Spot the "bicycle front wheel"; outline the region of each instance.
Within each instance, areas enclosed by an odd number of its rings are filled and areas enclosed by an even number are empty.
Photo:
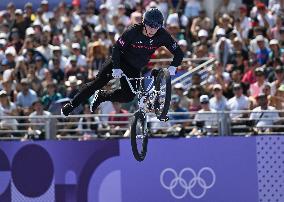
[[[155,113],[158,119],[165,119],[168,112],[170,106],[171,96],[171,80],[170,75],[167,69],[161,69],[158,74],[156,79],[155,88],[157,95],[154,103]]]
[[[146,114],[140,111],[139,111],[134,114],[134,119],[131,126],[131,141],[132,151],[134,156],[137,161],[143,161],[146,155],[147,151],[148,138],[147,129],[146,118]]]

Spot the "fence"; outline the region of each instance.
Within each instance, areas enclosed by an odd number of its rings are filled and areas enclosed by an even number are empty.
[[[119,138],[128,137],[133,114],[128,114],[122,114],[110,115],[117,117],[128,117],[128,121],[109,121],[104,117],[111,117],[107,114],[94,114],[72,115],[66,118],[60,115],[40,116],[33,117],[23,116],[8,116],[2,117],[0,135],[1,140],[11,140],[15,139],[40,138],[42,134],[46,139],[82,139],[87,138],[91,139],[102,138]],[[148,120],[149,132],[152,137],[179,136],[185,136],[187,137],[199,135],[214,135],[218,136],[233,135],[251,135],[264,133],[273,134],[284,134],[284,117],[277,118],[264,116],[253,118],[249,118],[249,114],[257,112],[247,111],[224,111],[222,112],[210,112],[202,113],[204,118],[197,120],[193,119],[196,114],[192,112],[182,113],[169,113],[170,117],[184,116],[189,118],[177,119],[172,118],[167,122],[161,122],[151,113],[148,114]],[[280,113],[284,111],[263,111],[264,114]],[[243,116],[238,118],[231,118],[233,114],[243,114]],[[11,119],[17,120],[17,124],[8,124]],[[81,121],[85,118],[85,122]],[[262,124],[257,124],[261,122]]]

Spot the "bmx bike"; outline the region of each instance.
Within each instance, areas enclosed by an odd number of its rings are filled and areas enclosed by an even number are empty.
[[[158,70],[157,69],[155,74],[152,73],[151,76],[149,76],[137,78],[128,78],[125,74],[121,74],[127,81],[132,92],[137,95],[138,101],[138,110],[134,114],[134,118],[131,124],[130,133],[132,151],[134,156],[137,161],[144,161],[147,151],[149,133],[147,121],[147,112],[152,112],[154,111],[157,117],[161,121],[167,121],[168,119],[167,114],[169,109],[171,97],[171,78],[169,73],[167,69],[162,69],[162,68]],[[150,79],[150,83],[146,85],[145,83],[146,79]],[[130,80],[134,80],[132,84]]]

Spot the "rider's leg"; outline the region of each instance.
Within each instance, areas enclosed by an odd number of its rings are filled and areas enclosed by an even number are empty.
[[[111,73],[112,75],[112,64],[111,60],[107,60],[102,67],[101,71],[98,74],[94,80],[90,82],[83,85],[79,92],[74,98],[71,102],[74,107],[76,107],[81,103],[85,101],[89,98],[94,94],[96,90],[99,90],[103,88],[112,78]]]
[[[111,74],[112,72],[112,64],[111,59],[108,59],[103,65],[101,70],[98,74],[94,80],[88,83],[84,84],[84,86],[80,89],[78,94],[68,103],[64,105],[62,109],[62,113],[66,116],[68,116],[77,106],[86,101],[87,101],[90,96],[94,94],[96,90],[102,89],[112,78]]]
[[[122,77],[120,80],[120,89],[117,89],[113,91],[107,92],[104,95],[106,100],[108,100],[114,102],[126,103],[132,101],[136,95],[132,92],[126,79],[124,78],[126,77]],[[131,83],[134,88],[137,89],[135,80],[131,80]],[[138,77],[137,75],[136,77]],[[138,85],[137,87],[139,87]]]

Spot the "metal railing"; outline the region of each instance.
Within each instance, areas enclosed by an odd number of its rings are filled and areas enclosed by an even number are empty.
[[[191,85],[191,79],[193,74],[195,73],[199,73],[202,81],[201,84],[202,85],[206,84],[206,81],[212,69],[214,63],[216,59],[214,58],[208,58],[205,62],[192,69],[178,77],[173,80],[172,81],[172,85],[176,84],[177,83],[182,83],[186,90],[188,90]]]
[[[5,126],[1,125],[0,134],[0,140],[19,140],[37,137],[44,135],[44,139],[84,139],[86,135],[90,138],[120,138],[128,136],[133,114],[129,113],[130,114],[118,114],[114,115],[100,114],[93,114],[71,115],[69,117],[65,118],[59,115],[41,116],[36,117],[22,116],[2,116],[1,120],[15,119],[18,121],[17,130],[9,128],[9,124]],[[207,116],[201,120],[195,120],[194,117],[197,113],[196,112],[176,113],[169,113],[170,117],[181,115],[185,115],[189,117],[185,119],[171,119],[167,122],[161,122],[155,118],[154,114],[149,114],[148,122],[150,134],[154,137],[157,136],[192,136],[197,135],[192,133],[193,129],[200,135],[249,135],[265,133],[274,134],[284,134],[284,117],[274,118],[264,118],[266,117],[257,118],[253,120],[249,118],[249,114],[257,112],[249,111],[240,111],[206,112]],[[96,116],[98,121],[87,121],[82,124],[89,125],[96,125],[99,127],[94,130],[87,128],[78,128],[80,118],[95,118]],[[99,118],[108,116],[129,117],[129,121],[103,121]],[[244,118],[231,118],[230,113],[240,113],[244,114]],[[279,111],[262,111],[265,113],[284,113],[284,110]],[[259,120],[268,122],[269,124],[258,126]],[[31,119],[37,119],[42,122],[30,123]],[[41,130],[37,128],[41,126]]]

